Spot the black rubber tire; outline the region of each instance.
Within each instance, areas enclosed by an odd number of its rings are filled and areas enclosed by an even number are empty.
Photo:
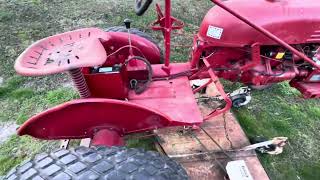
[[[232,107],[236,108],[240,108],[241,107],[240,104],[246,101],[245,97],[239,97],[233,100],[232,101]]]
[[[130,149],[123,147],[93,147],[89,148],[85,147],[79,147],[71,150],[59,149],[49,154],[45,153],[40,154],[13,169],[6,175],[4,179],[28,179],[32,180],[49,179],[55,180],[56,179],[62,180],[75,179],[79,180],[104,179],[110,179],[115,180],[120,179],[129,180],[133,179],[142,180],[146,179],[163,180],[168,179],[177,180],[188,179],[186,172],[178,163],[165,156],[161,156],[159,153],[150,151],[145,151],[141,149]]]
[[[159,50],[160,54],[160,62],[163,63],[164,59],[163,51],[162,50],[159,46],[156,40],[155,40],[148,34],[143,32],[138,29],[134,28],[132,28],[131,27],[130,32],[133,34],[141,37],[147,40],[156,45]],[[126,33],[128,32],[126,28],[123,26],[114,26],[116,27],[111,27],[104,30],[107,32],[122,32]]]

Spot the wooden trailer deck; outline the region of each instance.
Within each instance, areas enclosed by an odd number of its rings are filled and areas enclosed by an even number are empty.
[[[197,130],[192,133],[188,132],[189,131],[184,132],[183,128],[179,127],[161,129],[156,132],[158,139],[157,146],[158,150],[182,164],[189,174],[191,180],[210,180],[224,180],[224,172],[217,162],[218,160],[225,168],[227,163],[228,162],[234,160],[244,160],[254,180],[269,180],[269,179],[256,154],[254,151],[246,152],[236,150],[251,144],[235,118],[231,112],[225,114],[208,121],[202,125],[202,129]],[[202,113],[206,114],[210,109],[204,105],[200,105]],[[227,152],[228,156],[216,145],[218,144]],[[209,138],[210,136],[214,139],[213,140]]]

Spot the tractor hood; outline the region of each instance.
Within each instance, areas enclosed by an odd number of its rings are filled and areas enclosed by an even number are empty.
[[[319,13],[320,5],[320,1],[316,0],[230,0],[223,3],[234,10],[255,23],[263,27],[283,40],[290,44],[311,43],[320,42],[320,17]],[[248,25],[241,21],[218,6],[214,6],[207,14],[202,22],[198,36],[201,40],[225,46],[241,46],[250,45],[256,42],[266,45],[271,45],[275,43]]]

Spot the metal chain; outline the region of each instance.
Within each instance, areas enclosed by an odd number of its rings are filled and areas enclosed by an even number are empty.
[[[210,135],[204,128],[200,127],[200,129],[204,131],[204,132],[217,146],[221,151],[221,152],[227,156],[230,160],[234,160],[233,159],[223,148],[217,141],[216,142],[212,136],[210,136]]]
[[[228,141],[230,145],[231,149],[234,149],[234,147],[229,135],[227,128],[226,115],[224,112],[223,117],[224,124],[223,127],[224,125],[225,136]],[[204,128],[200,127],[200,129],[202,129],[206,134],[219,148],[228,158],[232,159],[222,147],[216,142]],[[215,101],[219,101],[221,100],[217,97],[200,97],[196,99],[200,100],[207,99]]]
[[[191,136],[198,141],[198,142],[205,150],[209,155],[210,153],[212,158],[213,157],[215,162],[217,163],[219,167],[223,170],[226,175],[227,173],[227,172],[225,168],[222,164],[216,157],[214,154],[209,151],[209,150],[201,141],[194,133],[191,129],[190,134]]]

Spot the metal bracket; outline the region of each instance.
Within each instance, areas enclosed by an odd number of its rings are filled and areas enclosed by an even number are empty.
[[[271,140],[254,144],[247,146],[239,150],[240,151],[247,151],[254,150],[254,149],[260,152],[261,153],[266,153],[272,155],[277,155],[282,153],[283,151],[284,146],[287,144],[288,140],[288,138],[286,137],[276,137],[272,139]],[[268,146],[270,146],[270,145],[274,146],[274,150],[269,150]]]
[[[242,107],[250,103],[252,98],[251,95],[251,89],[248,87],[242,87],[238,89],[229,94],[229,96],[232,101],[232,103],[233,107],[238,108]]]
[[[61,140],[60,148],[63,149],[67,149],[69,145],[70,140],[68,139],[64,139],[66,140]]]

